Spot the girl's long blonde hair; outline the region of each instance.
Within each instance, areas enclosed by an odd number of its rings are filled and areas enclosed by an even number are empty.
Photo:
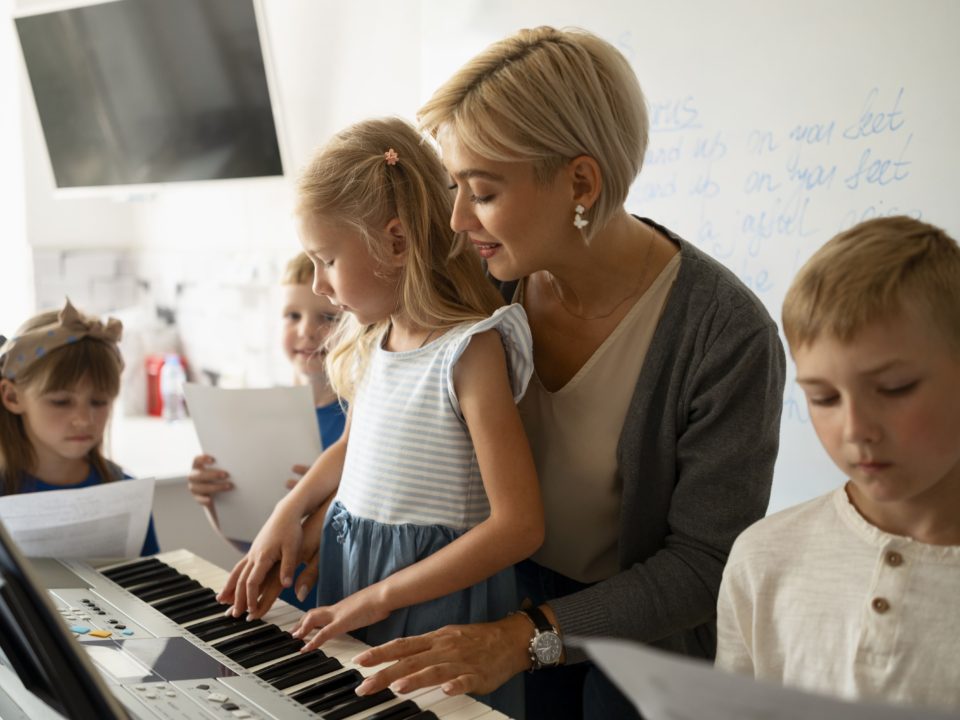
[[[325,222],[342,223],[358,233],[373,258],[386,265],[390,249],[383,237],[384,228],[396,217],[402,225],[406,242],[405,257],[400,273],[397,307],[416,325],[433,331],[487,317],[504,302],[485,274],[479,258],[451,229],[452,197],[448,177],[434,149],[411,124],[397,117],[366,120],[342,130],[316,154],[300,177],[298,211],[302,218],[322,217]],[[388,320],[362,326],[351,313],[346,313],[328,340],[327,372],[331,385],[341,398],[351,400],[376,343],[388,325]],[[396,155],[396,162],[389,165],[385,154],[392,149]]]
[[[71,390],[83,380],[89,380],[95,392],[114,398],[119,394],[122,365],[116,350],[105,342],[92,338],[82,338],[77,341],[51,351],[44,357],[30,364],[16,376],[15,382],[19,393],[35,385],[43,393]],[[2,482],[2,494],[14,494],[19,492],[24,476],[34,471],[37,459],[35,450],[26,432],[22,415],[14,414],[0,402],[0,478]],[[103,456],[101,442],[88,452],[87,459],[105,483],[122,477],[120,469]],[[22,326],[18,333],[55,324],[58,320],[58,310],[38,314]]]

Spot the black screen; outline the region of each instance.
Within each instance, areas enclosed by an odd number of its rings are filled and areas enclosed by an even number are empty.
[[[116,0],[106,3],[16,18],[16,27],[58,188],[139,184],[282,175],[283,171],[252,0]]]

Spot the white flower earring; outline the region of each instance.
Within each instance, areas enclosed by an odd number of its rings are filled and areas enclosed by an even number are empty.
[[[578,204],[575,208],[575,216],[573,222],[573,224],[577,229],[581,230],[589,224],[589,220],[584,219],[582,215],[586,210],[583,205]]]

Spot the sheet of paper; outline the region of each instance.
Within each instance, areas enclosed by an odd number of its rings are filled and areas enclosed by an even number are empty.
[[[286,481],[291,478],[293,465],[311,465],[321,452],[321,442],[311,390],[308,386],[249,389],[225,389],[188,383],[185,387],[186,400],[203,452],[216,458],[216,466],[229,473],[235,489],[218,494],[214,502],[222,533],[233,540],[251,542],[276,504],[286,493]]]
[[[581,645],[640,711],[646,720],[699,720],[703,718],[714,720],[808,720],[812,718],[828,718],[832,720],[946,720],[954,715],[909,707],[849,702],[792,689],[715,669],[707,662],[679,656],[627,641],[608,639],[571,639],[574,644]]]
[[[154,478],[111,481],[90,487],[18,494],[0,497],[0,519],[24,555],[28,557],[85,558],[98,557],[135,557],[140,554],[146,534],[153,501]]]

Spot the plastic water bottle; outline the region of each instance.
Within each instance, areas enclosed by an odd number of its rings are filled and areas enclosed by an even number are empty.
[[[175,354],[167,354],[160,372],[160,391],[162,399],[162,415],[165,420],[171,421],[181,419],[186,416],[186,410],[184,394],[185,373],[179,356]]]

